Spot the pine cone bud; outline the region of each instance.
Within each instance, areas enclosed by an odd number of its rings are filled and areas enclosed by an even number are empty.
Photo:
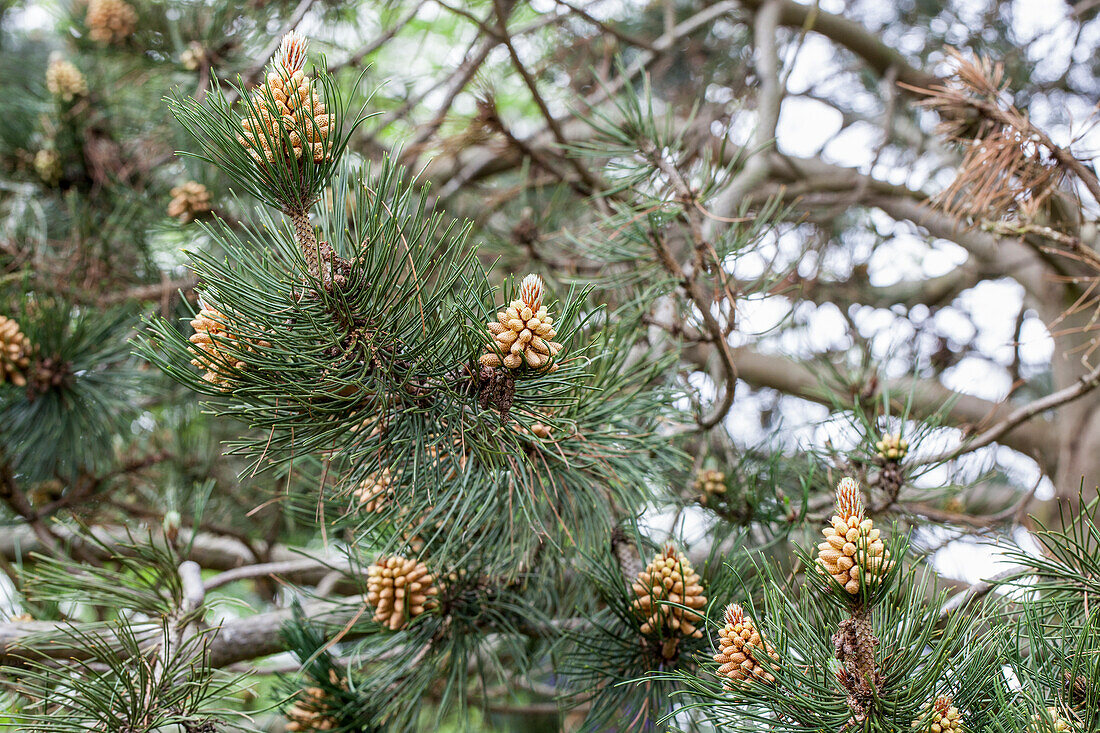
[[[966,504],[959,496],[954,496],[947,499],[944,504],[944,509],[949,512],[956,513],[962,513],[966,511]]]
[[[1048,707],[1046,710],[1047,716],[1036,713],[1032,715],[1030,724],[1026,733],[1068,733],[1073,730],[1070,724],[1060,713],[1057,707]]]
[[[360,509],[365,512],[372,513],[381,512],[391,505],[394,497],[391,472],[388,467],[366,477],[355,490],[354,495],[358,500]]]
[[[536,422],[531,425],[530,432],[537,437],[544,439],[549,439],[551,436],[553,428],[541,422]]]
[[[85,77],[73,63],[55,55],[50,60],[46,74],[47,89],[54,96],[66,102],[71,102],[75,97],[82,96],[87,93],[87,83]]]
[[[199,301],[203,308],[190,324],[196,332],[188,339],[193,345],[191,350],[195,358],[191,360],[191,364],[205,370],[204,380],[220,387],[225,391],[229,389],[233,370],[242,370],[248,365],[230,351],[235,347],[237,351],[244,349],[254,353],[253,345],[269,349],[270,343],[264,340],[244,341],[229,329],[231,325],[225,315],[216,309]]]
[[[875,445],[878,456],[884,461],[891,461],[896,462],[902,460],[908,452],[908,441],[901,438],[900,434],[885,434]]]
[[[275,66],[289,74],[304,70],[308,44],[306,38],[298,32],[291,30],[281,39],[280,47],[275,58]]]
[[[373,620],[395,631],[405,626],[408,621],[424,612],[439,592],[427,567],[421,562],[396,556],[379,559],[368,568],[368,587],[367,604],[375,608]]]
[[[701,638],[703,633],[694,623],[704,618],[696,610],[704,607],[706,602],[699,576],[693,569],[689,560],[683,556],[670,544],[650,562],[633,583],[632,589],[636,597],[632,602],[634,610],[643,621],[641,628],[642,634]],[[683,605],[688,608],[669,605],[667,603]]]
[[[1087,704],[1090,699],[1095,696],[1093,686],[1090,682],[1089,678],[1083,674],[1073,675],[1067,670],[1063,672],[1063,689],[1067,698],[1072,705],[1078,706]]]
[[[514,419],[510,424],[515,431],[522,435],[533,435],[544,440],[550,439],[554,429],[549,425],[537,420],[526,427]]]
[[[34,167],[36,172],[42,181],[51,186],[55,186],[60,180],[62,173],[62,167],[59,153],[55,150],[51,148],[45,148],[37,151],[34,157]]]
[[[543,280],[537,275],[533,274],[529,274],[522,280],[519,292],[519,298],[526,307],[530,308],[533,312],[537,312],[540,308],[542,304],[543,286]]]
[[[172,197],[167,209],[167,215],[184,223],[189,222],[211,210],[211,194],[203,184],[191,180],[171,189],[170,193]]]
[[[562,345],[551,340],[556,336],[552,318],[548,316],[546,307],[542,305],[543,283],[538,275],[531,274],[525,277],[521,284],[518,298],[512,301],[506,310],[497,313],[497,322],[490,322],[487,326],[494,342],[486,346],[486,353],[480,357],[480,364],[489,367],[506,367],[510,369],[517,369],[524,365],[537,370],[556,371],[559,364],[550,361],[562,350]]]
[[[853,479],[845,478],[837,486],[837,513],[831,519],[831,525],[823,530],[824,540],[818,547],[817,569],[822,574],[832,576],[849,594],[858,595],[863,577],[870,578],[872,583],[877,583],[891,568],[893,563],[889,558],[889,553],[871,519],[865,518],[858,485]]]
[[[242,131],[237,140],[249,151],[250,156],[260,164],[289,160],[291,156],[299,160],[307,149],[314,163],[325,160],[330,151],[326,150],[325,142],[335,122],[333,116],[328,113],[320,96],[314,89],[312,79],[304,73],[306,41],[299,33],[291,32],[284,37],[272,71],[267,76],[265,82],[254,89],[251,97],[252,107],[241,122]]]
[[[99,43],[110,44],[121,42],[133,32],[137,22],[137,15],[133,7],[122,0],[89,0],[85,21],[89,31],[89,38]]]
[[[725,482],[726,478],[724,472],[713,470],[705,469],[697,472],[694,482],[694,488],[698,493],[702,494],[700,500],[704,505],[712,497],[717,495],[726,494],[727,488]]]
[[[189,71],[198,71],[205,61],[206,57],[206,52],[202,44],[196,41],[191,41],[188,46],[180,55],[180,63]]]
[[[298,698],[292,706],[286,710],[287,723],[284,729],[289,733],[296,733],[310,731],[326,731],[335,729],[339,723],[333,716],[333,707],[328,700],[328,693],[320,687],[308,687],[299,692]],[[333,685],[347,690],[347,682],[339,677],[335,670],[329,670],[329,678]]]
[[[31,347],[26,337],[21,331],[17,322],[0,314],[0,385],[9,382],[21,388],[27,384],[26,371],[29,365]]]
[[[951,698],[944,696],[940,696],[930,705],[926,702],[922,707],[922,715],[912,723],[912,728],[916,729],[921,733],[961,733],[963,730],[960,712],[956,707],[951,704]]]
[[[772,684],[776,678],[758,663],[762,655],[767,655],[775,662],[779,662],[779,656],[770,643],[763,640],[751,617],[745,615],[742,607],[737,604],[729,604],[724,613],[725,626],[720,630],[719,649],[714,656],[714,661],[721,665],[717,673],[725,678],[724,687],[731,691],[738,685],[755,679]]]

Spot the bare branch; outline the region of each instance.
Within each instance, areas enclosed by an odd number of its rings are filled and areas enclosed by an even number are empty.
[[[329,71],[334,73],[346,67],[359,65],[363,59],[376,51],[387,43],[403,29],[419,12],[422,7],[427,4],[427,0],[421,0],[412,7],[389,28],[341,62],[329,67]]]
[[[993,443],[1007,433],[1023,423],[1042,413],[1077,399],[1100,386],[1100,365],[1078,379],[1076,383],[1058,391],[1035,400],[1013,411],[997,423],[970,440],[966,441],[956,448],[921,460],[914,465],[927,465],[945,462]]]
[[[201,575],[202,567],[193,561],[188,560],[181,563],[178,570],[181,581],[183,597],[183,606],[181,610],[184,614],[188,614],[202,607],[205,597],[206,590],[204,587]]]
[[[763,354],[745,349],[739,349],[734,352],[739,378],[754,386],[772,388],[784,393],[832,406],[838,396],[825,385],[809,365],[775,355]],[[951,401],[947,416],[963,427],[975,427],[998,419],[1011,407],[1006,403],[997,403],[955,392],[936,382],[905,378],[890,381],[886,386],[891,394],[906,395],[912,394],[912,406],[916,414],[926,416],[938,411]],[[1053,449],[1056,440],[1049,421],[1033,418],[1029,421],[1025,421],[1012,426],[999,436],[1001,443],[1030,456],[1049,469],[1054,460]]]
[[[911,85],[926,86],[937,83],[938,77],[916,68],[900,53],[882,42],[881,38],[858,23],[839,15],[820,10],[816,3],[803,4],[789,0],[779,0],[779,24],[785,27],[806,28],[822,35],[859,57],[871,69],[881,76],[892,67],[896,69],[898,81]],[[770,0],[741,0],[741,5],[752,10],[758,10]]]
[[[953,613],[984,597],[994,590],[1000,581],[1008,580],[1020,575],[1021,570],[1014,568],[996,574],[985,580],[973,584],[968,589],[949,598],[941,608],[939,622],[943,623]]]
[[[336,567],[346,572],[350,567],[347,562],[340,562],[335,559],[331,562],[312,558],[302,558],[295,560],[286,560],[245,566],[224,571],[206,581],[206,587],[208,591],[236,581],[255,578],[273,576],[283,576],[298,577],[312,575],[322,570],[327,574],[320,579],[324,580]]]

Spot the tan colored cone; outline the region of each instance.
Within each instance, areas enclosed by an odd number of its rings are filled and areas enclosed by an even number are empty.
[[[17,322],[4,316],[0,316],[0,385],[9,382],[16,386],[22,387],[27,385],[26,372],[29,366],[31,346],[26,337],[22,332]]]
[[[325,143],[334,125],[334,117],[328,113],[320,96],[315,90],[313,81],[304,71],[306,43],[302,36],[294,32],[285,35],[271,72],[267,74],[265,81],[254,89],[251,95],[252,108],[242,120],[238,141],[247,148],[251,157],[261,164],[287,160],[291,157],[298,159],[307,154],[315,162],[323,162],[331,151],[326,149]]]
[[[35,153],[33,164],[36,172],[42,181],[51,186],[55,186],[60,181],[63,171],[60,154],[55,149],[49,148],[42,148]]]
[[[190,180],[171,189],[170,193],[172,197],[167,210],[168,216],[179,220],[184,223],[189,222],[211,210],[211,194],[204,185],[196,181]]]
[[[88,0],[87,11],[85,18],[91,40],[104,44],[111,44],[120,43],[133,33],[137,22],[137,15],[133,7],[122,0]]]
[[[818,547],[817,570],[823,574],[831,576],[849,593],[854,595],[859,593],[864,577],[876,583],[891,569],[893,563],[889,558],[889,553],[871,519],[865,517],[857,483],[848,477],[840,481],[837,488],[837,513],[830,519],[830,525],[823,530],[824,540]]]
[[[693,569],[689,560],[681,555],[672,545],[668,545],[639,574],[632,587],[635,598],[632,602],[635,612],[644,621],[641,628],[642,634],[701,638],[703,631],[694,624],[702,619],[702,615],[695,610],[705,607],[706,602],[699,576]]]
[[[780,658],[770,643],[763,640],[751,617],[745,614],[742,607],[737,604],[730,604],[725,611],[724,617],[725,625],[720,631],[719,650],[714,656],[714,661],[720,664],[718,674],[725,678],[724,685],[727,689],[734,689],[737,685],[755,680],[772,683],[776,680],[759,662],[764,654],[777,663]]]
[[[87,83],[84,76],[75,65],[69,61],[59,57],[51,58],[47,70],[46,77],[47,89],[52,95],[68,102],[79,96],[87,94]]]
[[[263,340],[242,339],[234,332],[236,330],[224,314],[212,307],[204,305],[197,316],[190,322],[195,332],[188,340],[192,343],[193,365],[205,370],[204,380],[227,390],[230,386],[234,370],[244,370],[248,365],[231,352],[233,346],[237,351],[244,350],[255,352],[256,348],[269,348],[271,343]]]
[[[885,434],[880,441],[876,441],[876,451],[879,457],[884,461],[899,461],[903,459],[908,451],[908,441],[901,438],[900,434]]]
[[[700,499],[702,503],[706,504],[710,498],[726,493],[727,487],[725,483],[726,478],[724,473],[720,471],[705,469],[697,472],[693,485],[696,492],[702,495]]]
[[[319,687],[308,687],[299,692],[296,701],[285,713],[287,720],[285,730],[289,733],[303,733],[313,731],[327,731],[335,729],[339,722],[332,716],[332,706],[329,702],[325,690]],[[331,682],[346,690],[347,684],[346,680],[341,680],[334,670],[330,670],[329,677]]]
[[[1046,718],[1037,713],[1033,714],[1028,728],[1026,733],[1068,733],[1074,729],[1056,707],[1048,707]]]
[[[180,61],[184,68],[190,71],[197,71],[206,62],[206,52],[202,44],[196,41],[191,41],[186,49],[180,55]]]
[[[354,493],[359,503],[360,509],[365,512],[372,513],[383,511],[392,504],[394,495],[391,472],[388,467],[373,473],[368,476],[359,484]]]
[[[497,321],[487,324],[493,342],[486,346],[486,352],[479,360],[484,366],[516,369],[525,366],[536,370],[557,371],[558,363],[550,361],[562,350],[562,345],[553,341],[556,335],[551,318],[542,302],[543,284],[539,276],[532,274],[525,277],[521,284],[518,298],[512,301],[506,310],[498,312]]]
[[[424,563],[396,556],[380,558],[368,568],[368,587],[367,604],[376,609],[372,620],[395,631],[405,626],[409,620],[425,612],[438,594],[433,577]]]
[[[959,710],[951,704],[951,698],[944,696],[939,696],[931,706],[927,703],[922,706],[922,715],[911,724],[917,733],[961,733],[963,729]]]

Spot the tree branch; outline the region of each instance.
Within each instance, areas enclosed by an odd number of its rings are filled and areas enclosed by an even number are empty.
[[[803,4],[788,0],[779,0],[778,22],[781,26],[809,29],[825,37],[856,55],[874,72],[881,75],[891,68],[897,69],[897,81],[912,85],[925,86],[941,82],[940,78],[916,68],[900,53],[884,43],[878,35],[856,22],[839,15],[820,10],[816,4]],[[741,4],[748,9],[757,11],[771,0],[741,0]]]
[[[1010,431],[1039,414],[1075,400],[1100,386],[1100,365],[1079,378],[1074,384],[1038,399],[1016,409],[990,428],[954,449],[921,460],[914,465],[927,465],[945,462],[966,453],[971,452],[994,442]]]
[[[838,397],[818,376],[809,365],[780,356],[764,354],[745,349],[737,349],[734,355],[739,377],[753,386],[775,389],[781,392],[830,406],[834,405]],[[1006,402],[997,403],[953,391],[936,382],[906,378],[890,381],[883,389],[888,388],[891,394],[906,395],[912,394],[912,407],[918,415],[929,415],[944,407],[949,401],[954,401],[946,414],[962,426],[978,426],[1000,418],[1012,407]],[[1012,425],[999,436],[1002,444],[1026,454],[1048,467],[1054,456],[1055,437],[1048,420],[1033,420]]]
[[[282,626],[293,617],[292,609],[280,609],[224,622],[210,633],[207,651],[209,664],[217,669],[238,662],[255,659],[284,651],[286,647],[279,632]],[[69,625],[65,623],[31,621],[0,624],[0,665],[18,665],[22,659],[87,659],[90,654],[87,647],[65,632]],[[302,612],[314,622],[342,627],[361,613],[360,599],[352,598],[343,603],[319,601],[303,604]],[[133,626],[137,639],[152,644],[158,644],[162,637],[160,623]],[[109,628],[96,632],[106,645],[111,645],[114,634]],[[359,635],[353,630],[343,636],[345,640]]]

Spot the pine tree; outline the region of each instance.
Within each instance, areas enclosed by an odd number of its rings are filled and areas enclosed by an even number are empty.
[[[1038,124],[1024,102],[1052,92],[1041,77],[970,52],[1020,51],[1017,29],[999,15],[959,53],[956,10],[896,7],[896,23],[924,39],[921,52],[898,53],[859,8],[843,13],[787,1],[527,5],[506,0],[464,3],[215,3],[91,0],[66,5],[47,33],[33,30],[34,8],[7,8],[0,30],[0,82],[12,91],[0,132],[0,574],[0,682],[0,727],[41,732],[547,730],[586,731],[1091,731],[1100,727],[1100,617],[1096,607],[1100,530],[1089,452],[1099,370],[1091,366],[1099,183],[1077,138]],[[847,117],[879,120],[885,132],[868,173],[773,147],[800,53],[824,39],[855,59],[863,74],[841,95]],[[934,316],[968,311],[954,296],[995,277],[1017,278],[1047,323],[1020,310],[1010,367],[1018,405],[950,391],[958,359],[1005,360],[989,343],[933,344]],[[883,293],[859,248],[891,239],[868,207],[956,242],[975,258],[949,273]],[[814,357],[777,355],[784,342],[821,326],[806,311],[841,306],[849,340]],[[961,588],[948,577],[942,546],[983,559],[975,540],[1000,542],[1007,571]],[[921,192],[878,178],[876,166],[934,156],[945,169]],[[886,351],[866,320],[876,305],[911,330],[910,345]],[[1019,346],[1029,328],[1047,328],[1057,350],[1045,373],[1028,366]],[[1015,450],[1049,480],[1058,501],[1041,501],[1002,453]],[[1076,65],[1056,93],[1087,99]],[[775,328],[759,329],[760,304],[787,308]],[[1087,40],[1096,23],[1080,7],[1070,17]],[[815,431],[788,429],[783,421],[807,416]],[[946,57],[942,78],[921,70]]]

